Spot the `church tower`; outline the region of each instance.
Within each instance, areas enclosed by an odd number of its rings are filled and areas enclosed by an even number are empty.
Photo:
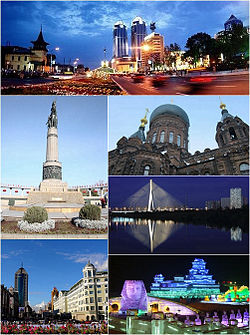
[[[240,144],[246,141],[248,141],[249,135],[249,126],[245,123],[237,116],[232,116],[228,111],[225,104],[221,102],[220,106],[222,115],[221,120],[217,125],[216,130],[216,134],[215,138],[218,144],[219,148],[223,148],[229,145]]]

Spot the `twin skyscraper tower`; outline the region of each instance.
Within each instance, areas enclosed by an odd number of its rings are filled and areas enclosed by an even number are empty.
[[[132,21],[131,26],[131,47],[129,48],[127,28],[123,21],[118,21],[114,24],[113,33],[113,51],[112,68],[117,67],[116,64],[120,67],[122,63],[124,66],[135,67],[136,71],[143,66],[145,59],[144,53],[152,52],[159,54],[158,57],[161,57],[161,53],[163,54],[164,47],[163,38],[160,34],[154,32],[155,28],[155,23],[150,24],[151,33],[147,36],[147,29],[146,22],[142,18],[138,16]],[[132,49],[130,54],[129,49]]]

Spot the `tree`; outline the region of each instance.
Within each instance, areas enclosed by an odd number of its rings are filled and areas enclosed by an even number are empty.
[[[164,63],[171,68],[172,66],[173,63],[175,67],[176,66],[177,52],[181,50],[180,46],[176,43],[172,44],[172,42],[170,45],[165,47],[164,52]]]
[[[185,47],[188,49],[185,55],[188,57],[192,57],[194,59],[195,65],[199,58],[200,58],[208,54],[210,49],[212,39],[210,35],[205,33],[198,33],[194,35],[188,38],[188,39]]]
[[[219,34],[216,39],[221,45],[222,51],[221,51],[224,55],[226,59],[230,61],[234,57],[240,54],[243,54],[245,58],[248,58],[249,42],[249,36],[247,30],[247,28],[243,27],[240,25],[233,25],[231,30],[224,31]]]

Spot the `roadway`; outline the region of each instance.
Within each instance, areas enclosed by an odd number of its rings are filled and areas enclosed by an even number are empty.
[[[234,73],[230,74],[224,74],[212,75],[212,79],[211,83],[205,84],[201,86],[195,86],[194,89],[190,85],[186,83],[186,77],[169,77],[166,81],[164,86],[156,87],[152,86],[152,77],[145,77],[144,81],[140,83],[134,83],[133,79],[128,76],[112,76],[113,81],[129,95],[194,95],[249,95],[249,74],[239,74]]]

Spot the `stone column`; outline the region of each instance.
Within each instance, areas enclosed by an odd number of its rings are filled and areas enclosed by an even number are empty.
[[[60,162],[58,160],[58,131],[56,127],[50,127],[52,128],[48,128],[47,139],[46,161],[43,165],[43,180],[46,179],[53,179],[62,180],[62,166]]]

